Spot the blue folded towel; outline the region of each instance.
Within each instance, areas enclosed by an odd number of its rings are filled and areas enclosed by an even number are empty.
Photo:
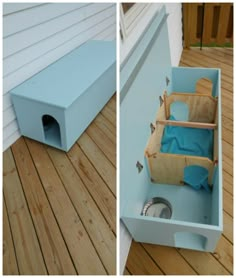
[[[161,147],[160,152],[167,153],[178,154],[182,154],[196,156],[207,157],[212,160],[213,154],[213,139],[214,134],[212,129],[205,129],[185,127],[171,126],[166,126],[163,135],[161,143]],[[170,116],[169,120],[175,120],[174,116]]]

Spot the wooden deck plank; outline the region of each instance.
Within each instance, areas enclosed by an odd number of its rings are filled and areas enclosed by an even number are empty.
[[[73,259],[76,269],[79,274],[106,274],[104,267],[100,260],[94,247],[74,207],[71,202],[59,177],[43,145],[33,140],[27,140],[27,144],[30,151],[39,175],[52,208],[60,226],[70,253]]]
[[[223,62],[218,61],[215,59],[211,57],[205,55],[205,56],[200,53],[196,51],[192,51],[190,52],[186,50],[184,50],[183,53],[181,60],[183,62],[187,61],[188,62],[190,61],[195,63],[196,64],[197,63],[203,67],[209,67],[210,64],[212,66],[210,67],[221,68],[222,72],[226,77],[227,75],[227,81],[232,84],[232,78],[233,74],[232,69],[232,65],[229,65],[226,61],[222,63]],[[204,49],[202,51],[204,54]]]
[[[222,127],[222,139],[232,145],[233,145],[233,132],[229,130],[224,127]]]
[[[221,236],[220,240],[214,253],[213,254],[216,259],[232,274],[233,274],[233,247],[231,243],[223,236]]]
[[[233,195],[233,177],[225,171],[223,171],[223,175],[224,183],[223,185],[226,190],[231,194]]]
[[[95,201],[97,205],[100,209],[102,213],[114,232],[116,231],[116,203],[115,198],[111,191],[107,187],[103,180],[98,173],[81,149],[76,143],[67,154],[86,187]]]
[[[114,115],[114,110],[111,108],[107,106],[105,106],[101,112],[101,113],[106,119],[110,121],[113,126],[116,127],[116,115]]]
[[[47,150],[53,162],[70,198],[75,206],[76,210],[80,217],[86,230],[94,245],[104,265],[107,270],[108,274],[115,274],[116,268],[116,239],[114,235],[108,226],[103,216],[96,205],[73,166],[65,153],[61,151],[48,147]]]
[[[229,215],[229,214],[224,211],[223,214],[223,234],[232,244],[233,242],[233,220],[232,216]]]
[[[223,197],[224,211],[228,213],[229,215],[233,217],[233,197],[230,193],[225,190],[223,190]]]
[[[47,275],[47,270],[45,266],[39,243],[35,231],[30,214],[28,210],[27,205],[21,185],[17,172],[12,153],[10,149],[6,150],[3,155],[4,194],[6,202],[14,243],[16,254],[16,256],[20,274],[25,275]]]
[[[130,252],[131,256],[129,256],[127,263],[127,268],[129,272],[133,275],[149,275],[153,274],[158,275],[163,275],[163,273],[156,263],[150,257],[142,246],[142,245],[137,243],[133,241],[131,247]]]
[[[108,138],[114,143],[116,143],[116,128],[112,125],[110,121],[108,121],[100,112],[96,118],[95,117],[94,123],[101,129],[103,133],[105,133]]]
[[[229,275],[230,273],[211,253],[195,251],[193,250],[184,249],[180,249],[179,251],[180,253],[185,259],[199,275]]]
[[[225,57],[224,53],[223,53],[211,48],[212,47],[204,47],[201,51],[200,49],[196,47],[192,47],[191,50],[195,52],[200,54],[201,56],[211,58],[214,60],[219,61],[221,63],[222,63],[233,66],[233,61],[227,57]]]
[[[11,232],[10,225],[8,219],[6,207],[4,199],[3,201],[3,275],[19,275],[18,265],[17,264],[15,251],[12,237]]]
[[[171,247],[156,245],[146,244],[142,244],[146,250],[162,270],[163,270],[166,275],[195,275],[197,274],[194,270],[183,258],[177,250],[177,249]]]
[[[116,165],[116,148],[115,143],[112,142],[106,135],[106,134],[101,131],[95,124],[96,123],[91,123],[89,127],[87,128],[86,133],[95,141],[97,145],[105,155],[111,162],[115,167]]]
[[[19,173],[24,190],[27,202],[34,224],[47,268],[49,274],[68,275],[76,275],[76,272],[65,244],[59,228],[55,219],[49,203],[35,168],[28,149],[23,138],[20,138],[12,147],[12,149]]]
[[[131,275],[131,274],[127,268],[125,268],[124,273],[124,275]]]
[[[116,170],[115,168],[100,149],[98,147],[90,137],[85,133],[79,138],[77,142],[90,161],[97,170],[100,175],[108,186],[114,195],[115,197],[116,193],[116,178],[115,180],[116,174]]]

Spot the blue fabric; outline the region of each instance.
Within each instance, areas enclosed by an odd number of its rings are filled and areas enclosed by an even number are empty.
[[[184,183],[192,187],[197,190],[199,190],[202,186],[206,191],[210,192],[210,188],[208,184],[208,171],[206,168],[196,165],[191,165],[184,168]]]
[[[209,129],[191,128],[187,127],[167,126],[166,125],[163,135],[161,143],[161,147],[160,152],[164,153],[181,154],[196,156],[207,157],[212,160],[213,154],[213,130]],[[170,116],[170,120],[175,120],[174,116]]]

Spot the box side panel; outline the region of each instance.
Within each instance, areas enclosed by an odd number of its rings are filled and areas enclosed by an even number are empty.
[[[21,97],[16,96],[12,96],[13,103],[17,118],[21,134],[25,136],[38,141],[52,146],[57,148],[64,149],[66,145],[65,125],[64,114],[64,110],[56,107],[29,100]],[[58,124],[60,133],[56,133],[55,136],[60,135],[59,141],[57,137],[55,140],[47,140],[46,136],[45,127],[43,124],[43,119],[41,118],[45,115],[48,115],[54,118]],[[55,135],[52,134],[51,138]],[[53,134],[55,132],[52,129]]]
[[[132,234],[135,240],[139,242],[144,242],[154,244],[158,244],[170,246],[174,246],[180,248],[184,248],[198,250],[202,251],[213,252],[215,249],[221,233],[218,229],[213,227],[200,225],[184,225],[183,223],[179,222],[174,223],[167,220],[158,221],[157,219],[153,220],[149,217],[143,217],[141,216],[136,218],[131,217],[127,217],[123,218],[124,223]]]
[[[66,125],[67,143],[66,150],[69,150],[75,142],[88,126],[91,122],[101,110],[107,102],[116,91],[116,65],[114,62],[113,65],[96,80],[91,87],[72,104],[66,111]]]
[[[143,63],[131,85],[121,104],[120,113],[120,178],[121,190],[120,194],[121,198],[121,216],[127,213],[140,214],[146,197],[149,181],[148,168],[145,160],[144,153],[147,142],[150,135],[150,123],[154,121],[157,110],[160,104],[159,97],[163,95],[164,90],[170,87],[166,82],[166,77],[170,78],[171,73],[170,56],[168,47],[168,32],[166,22],[164,22],[147,54]],[[139,173],[136,167],[137,160],[143,166],[143,170]],[[125,78],[122,73],[121,78]]]
[[[218,114],[218,128],[217,132],[218,138],[217,137],[218,143],[216,154],[218,155],[217,160],[217,165],[215,168],[215,176],[213,182],[212,203],[212,224],[216,225],[217,224],[223,232],[223,179],[222,158],[223,160],[222,153],[222,121],[221,114],[222,116],[221,105],[221,92],[220,88],[221,88],[220,70],[218,70],[218,75],[217,86],[216,86],[218,90],[216,94],[218,97]]]
[[[207,78],[211,80],[213,84],[213,91],[212,95],[217,97],[218,81],[219,76],[218,73],[218,69],[195,68],[181,67],[173,67],[172,74],[172,90],[175,92],[187,92],[191,93],[196,91],[196,84],[199,79],[203,78]]]

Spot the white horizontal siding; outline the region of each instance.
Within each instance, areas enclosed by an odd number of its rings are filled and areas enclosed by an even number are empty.
[[[43,3],[14,3],[14,5],[3,5],[3,15],[8,15],[12,13],[20,11],[34,7],[41,5],[46,5]]]
[[[19,4],[11,3],[3,5],[3,98],[3,148],[4,150],[12,144],[20,135],[9,93],[10,90],[46,67],[75,48],[91,39],[106,40],[114,40],[116,35],[116,9],[115,4],[107,3],[79,3],[63,4],[59,3],[51,4],[43,4],[39,3],[35,4]]]

